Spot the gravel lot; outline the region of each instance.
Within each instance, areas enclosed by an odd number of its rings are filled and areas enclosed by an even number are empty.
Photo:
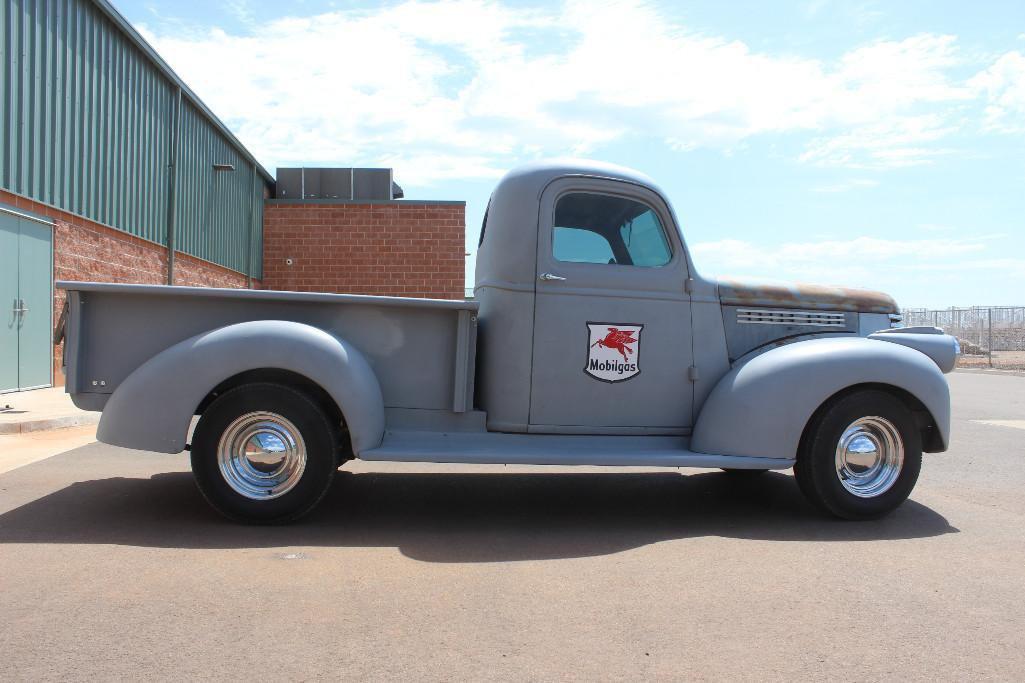
[[[974,356],[965,354],[958,358],[957,367],[964,368],[992,368],[1017,371],[1025,371],[1025,351],[994,351],[991,358],[987,355],[978,355]]]
[[[682,679],[1021,680],[1025,675],[1025,501],[1025,376],[960,372],[951,375],[955,419],[952,449],[927,457],[914,498],[886,520],[853,524],[820,517],[803,501],[789,472],[742,483],[718,472],[507,467],[347,465],[326,501],[310,519],[294,527],[236,527],[213,516],[194,488],[185,457],[145,454],[92,444],[0,475],[0,680],[109,678],[544,680]]]

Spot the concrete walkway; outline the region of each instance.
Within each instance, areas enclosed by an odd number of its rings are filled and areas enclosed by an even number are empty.
[[[75,407],[62,386],[55,388],[0,394],[0,435],[6,435],[95,424],[99,421],[100,413],[83,411]]]
[[[66,428],[44,430],[14,434],[0,434],[0,474],[25,466],[91,443],[95,442],[96,426],[91,424]]]

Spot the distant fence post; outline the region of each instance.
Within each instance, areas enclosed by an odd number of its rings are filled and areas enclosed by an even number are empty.
[[[988,337],[987,341],[988,353],[988,364],[991,369],[993,366],[993,348],[992,325],[992,314],[993,308],[988,308]]]

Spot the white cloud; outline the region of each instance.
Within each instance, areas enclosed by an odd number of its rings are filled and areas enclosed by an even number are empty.
[[[950,239],[894,240],[861,236],[848,240],[825,240],[802,242],[789,242],[773,245],[758,245],[748,241],[729,239],[699,243],[691,247],[696,258],[704,259],[708,264],[745,269],[756,267],[774,271],[811,266],[816,268],[823,263],[835,264],[839,261],[855,261],[868,258],[877,263],[910,259],[932,259],[963,255],[984,250],[986,246],[981,239]]]
[[[1021,79],[1013,81],[1018,65],[1010,53],[970,83],[954,76],[962,62],[954,36],[927,35],[869,43],[830,61],[759,52],[740,41],[693,32],[641,2],[567,3],[553,8],[525,9],[488,0],[410,1],[377,9],[335,11],[308,17],[288,17],[233,35],[215,27],[184,34],[176,23],[143,29],[143,34],[255,153],[268,164],[379,164],[402,161],[401,178],[416,185],[440,178],[492,176],[521,158],[537,155],[587,155],[611,142],[633,136],[653,136],[680,151],[710,146],[728,151],[757,135],[800,133],[813,136],[800,158],[807,163],[877,169],[925,163],[950,150],[943,142],[963,124],[959,107],[986,91],[994,110],[986,114],[1005,128],[1021,103]]]
[[[957,273],[985,272],[991,278],[1003,277],[1010,281],[1025,281],[1025,258],[1001,257],[1003,258],[985,258],[969,259],[952,263],[913,263],[908,266],[908,270],[944,273],[948,274]]]
[[[973,86],[985,92],[987,99],[985,111],[985,124],[988,129],[1003,132],[1019,133],[1025,131],[1025,55],[1015,50],[1003,55],[991,66],[971,80]]]
[[[867,237],[860,237],[848,240],[824,240],[773,244],[757,244],[749,241],[729,239],[694,244],[691,249],[697,268],[704,273],[766,279],[802,280],[848,286],[875,288],[898,292],[916,281],[933,279],[942,274],[945,280],[987,270],[994,279],[1002,277],[1020,280],[1025,276],[1025,259],[992,256],[990,246],[1002,235],[986,235],[967,239],[942,238],[898,240]]]
[[[950,153],[950,149],[932,146],[932,144],[955,132],[957,128],[939,114],[927,114],[918,116],[905,116],[857,127],[848,132],[833,136],[813,139],[807,146],[799,160],[823,165],[865,169],[903,167],[927,163],[937,156]]]

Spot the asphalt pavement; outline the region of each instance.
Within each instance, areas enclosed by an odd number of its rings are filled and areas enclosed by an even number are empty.
[[[284,527],[245,527],[223,521],[205,505],[190,477],[186,456],[156,455],[91,444],[0,474],[0,680],[147,678],[151,679],[656,680],[795,680],[1022,680],[1025,676],[1025,376],[959,372],[950,376],[955,408],[951,451],[927,456],[913,497],[886,520],[856,523],[823,518],[805,503],[789,473],[773,473],[748,482],[715,471],[681,470],[347,464],[321,507],[303,523]]]

